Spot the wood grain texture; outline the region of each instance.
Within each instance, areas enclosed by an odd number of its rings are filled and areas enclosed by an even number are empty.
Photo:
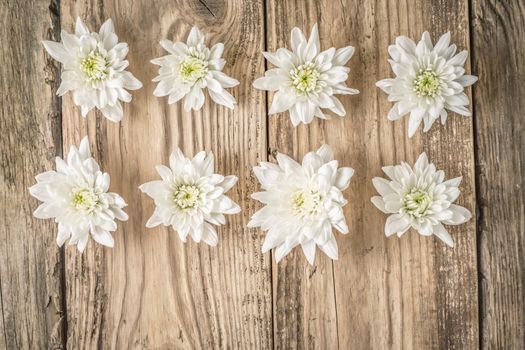
[[[525,18],[525,10],[521,1],[487,1],[473,0],[472,16],[473,70],[481,78],[474,90],[474,97],[476,114],[477,174],[479,213],[479,235],[481,348],[486,349],[525,349],[525,189],[525,124],[523,120],[525,111],[525,87],[523,83],[525,76],[525,29],[523,25]]]
[[[60,349],[63,345],[63,320],[61,290],[61,260],[60,251],[55,242],[56,229],[53,221],[45,221],[34,218],[32,213],[38,206],[38,201],[29,195],[28,188],[35,183],[34,176],[39,173],[54,168],[54,156],[61,153],[58,99],[55,95],[59,80],[58,65],[48,56],[40,42],[44,39],[57,39],[59,28],[58,10],[55,3],[47,1],[33,1],[31,8],[18,1],[4,1],[0,6],[0,43],[0,94],[1,98],[0,133],[0,199],[0,349]]]
[[[296,247],[278,265],[272,260],[273,275],[274,315],[274,348],[279,349],[295,349],[316,348],[333,349],[338,347],[337,320],[332,261],[317,250],[314,268],[310,266],[304,257],[300,247]],[[300,160],[307,152],[317,149],[327,138],[326,124],[316,120],[309,126],[301,125],[296,128],[292,126],[288,112],[269,116],[268,122],[271,159],[275,161],[275,152],[283,153]],[[280,47],[289,47],[290,32],[295,25],[299,27],[308,34],[314,23],[319,21],[315,2],[267,1],[267,51],[275,51]],[[324,28],[321,24],[320,31],[322,36]],[[269,96],[268,107],[271,102],[271,93]],[[337,121],[339,129],[341,124]]]
[[[477,349],[525,349],[525,210],[524,204],[525,102],[525,11],[520,1],[476,0],[391,1],[387,0],[156,0],[55,0],[26,2],[7,0],[0,5],[0,89],[1,93],[0,144],[0,349],[63,349],[95,349]],[[350,200],[345,209],[350,235],[336,233],[340,259],[334,263],[318,250],[314,267],[309,266],[299,247],[277,265],[270,254],[260,254],[264,233],[245,228],[250,216],[261,206],[248,196],[260,188],[250,169],[260,160],[274,159],[276,150],[299,159],[325,142],[332,146],[341,166],[352,166],[356,172],[345,195]],[[473,88],[474,119],[450,113],[445,127],[436,123],[428,133],[407,138],[407,118],[392,123],[385,118],[392,104],[374,82],[393,75],[389,66],[387,48],[399,34],[418,40],[425,29],[435,40],[449,29],[458,48],[470,50],[473,73],[481,78]],[[55,244],[56,224],[31,217],[38,204],[27,191],[37,173],[54,168],[53,158],[86,135],[90,138],[93,155],[112,178],[111,190],[120,193],[128,203],[129,222],[119,223],[114,250],[90,243],[82,256],[71,246],[62,254]],[[348,116],[293,128],[287,113],[267,118],[267,108],[273,97],[251,87],[254,79],[263,75],[266,65],[260,52],[289,46],[290,31],[295,25],[307,32],[318,22],[322,48],[355,45],[348,85],[361,90],[361,95],[341,97]],[[175,232],[164,228],[147,229],[143,226],[153,211],[153,201],[137,189],[140,184],[158,178],[153,166],[167,163],[169,154],[179,146],[189,157],[202,149],[214,151],[218,173],[239,175],[240,181],[229,193],[243,208],[242,214],[227,217],[228,224],[219,230],[220,244],[215,248],[193,242],[181,243]],[[59,40],[60,27],[70,32],[78,15],[95,31],[108,18],[113,18],[119,39],[130,44],[129,69],[145,85],[124,108],[125,116],[120,125],[108,121],[94,111],[84,120],[68,94],[61,103],[55,94],[60,75],[59,66],[40,45],[42,39]],[[405,160],[412,163],[422,151],[450,177],[463,176],[459,202],[475,215],[467,224],[448,228],[456,244],[452,250],[437,239],[410,231],[400,239],[383,236],[385,217],[369,201],[375,192],[370,179],[383,175],[380,167]],[[201,112],[185,113],[180,105],[167,105],[167,99],[153,96],[158,67],[148,61],[165,54],[158,42],[162,38],[183,41],[193,24],[207,34],[207,43],[225,42],[226,72],[242,83],[231,91],[239,103],[233,112],[215,105],[208,99]]]
[[[64,144],[78,143],[84,134],[89,135],[96,158],[111,176],[111,190],[122,194],[129,204],[130,221],[123,223],[115,234],[115,249],[105,249],[90,243],[82,256],[72,248],[67,250],[67,301],[69,317],[68,349],[114,348],[175,349],[196,348],[272,348],[272,314],[269,254],[261,254],[262,235],[259,231],[246,229],[247,219],[257,208],[248,195],[256,190],[255,181],[251,174],[251,166],[266,158],[265,94],[252,89],[251,82],[263,73],[262,51],[264,43],[263,1],[143,1],[62,2],[63,28],[70,31],[78,14],[95,30],[107,18],[113,18],[119,39],[130,44],[130,69],[145,86],[133,94],[133,101],[124,108],[125,115],[121,124],[114,124],[103,119],[100,113],[90,113],[87,120],[83,120],[68,95],[64,100]],[[202,149],[213,151],[216,157],[216,170],[221,173],[239,175],[240,181],[229,193],[243,207],[243,215],[229,216],[225,227],[219,230],[220,244],[215,248],[192,242],[182,243],[175,232],[165,228],[147,229],[143,226],[155,208],[152,200],[138,191],[139,184],[158,178],[154,166],[168,161],[169,154],[179,146],[189,157]],[[209,98],[200,113],[185,113],[180,104],[168,106],[166,98],[153,97],[154,84],[150,80],[157,75],[158,68],[147,61],[165,54],[158,43],[161,38],[184,42],[192,25],[198,26],[207,36],[208,42],[225,42],[226,72],[242,83],[231,91],[239,102],[234,112],[212,104]]]
[[[317,120],[308,126],[302,125],[293,130],[287,114],[269,118],[269,144],[271,148],[300,158],[308,151],[316,149],[324,142],[332,145],[341,166],[352,166],[357,171],[345,195],[350,199],[345,211],[351,234],[347,236],[336,235],[339,247],[339,261],[333,263],[319,253],[314,267],[310,268],[298,248],[274,269],[274,320],[275,344],[277,348],[404,349],[441,348],[453,347],[474,349],[477,345],[477,287],[475,221],[451,230],[457,246],[452,251],[434,238],[423,237],[411,231],[400,239],[384,237],[383,229],[385,217],[370,204],[370,197],[376,193],[370,181],[375,176],[383,176],[380,166],[398,163],[404,159],[412,163],[423,149],[438,166],[446,170],[449,178],[463,175],[462,195],[458,201],[474,212],[475,208],[473,169],[472,120],[451,115],[445,127],[436,125],[430,134],[418,134],[410,140],[406,135],[407,121],[389,122],[386,116],[391,105],[384,94],[374,86],[376,81],[392,75],[388,62],[387,46],[399,35],[406,34],[417,40],[425,29],[433,28],[434,39],[447,30],[453,31],[453,38],[460,47],[468,49],[468,29],[467,2],[443,1],[433,4],[404,2],[339,1],[289,1],[268,1],[268,49],[273,50],[288,43],[291,30],[295,25],[308,32],[315,22],[319,23],[322,48],[352,45],[356,47],[356,53],[349,63],[351,69],[349,85],[361,90],[361,95],[341,97],[347,111],[347,118],[328,121]]]

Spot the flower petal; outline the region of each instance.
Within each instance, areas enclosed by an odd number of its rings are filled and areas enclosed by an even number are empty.
[[[269,114],[281,113],[289,109],[294,105],[296,101],[295,96],[291,96],[281,91],[277,91],[279,92],[275,93],[273,99],[272,104],[269,111]]]
[[[316,245],[314,241],[312,240],[311,240],[309,241],[301,244],[301,247],[307,260],[309,264],[313,266],[315,258]]]
[[[452,238],[448,232],[442,224],[438,224],[438,225],[433,226],[433,231],[434,235],[435,235],[449,246],[451,247],[455,246]]]

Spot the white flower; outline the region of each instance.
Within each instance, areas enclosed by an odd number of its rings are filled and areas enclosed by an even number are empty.
[[[388,50],[391,57],[390,63],[396,78],[381,80],[375,84],[389,95],[389,101],[396,102],[388,115],[388,120],[397,120],[410,112],[408,133],[411,138],[423,120],[424,124],[424,132],[428,131],[436,119],[440,118],[443,125],[447,119],[447,110],[469,117],[472,113],[465,107],[470,103],[467,95],[463,92],[465,87],[472,85],[477,81],[477,77],[470,75],[465,75],[464,65],[467,57],[467,50],[456,54],[456,45],[450,45],[450,33],[448,32],[441,37],[434,47],[428,32],[424,32],[421,40],[417,45],[410,39],[404,36],[397,37],[395,45],[391,45]]]
[[[78,251],[83,252],[87,244],[90,232],[94,240],[103,245],[110,247],[114,247],[114,241],[110,232],[117,230],[115,219],[124,221],[128,219],[128,215],[121,209],[127,205],[118,194],[107,192],[110,184],[110,178],[108,174],[101,171],[95,159],[91,157],[88,138],[84,137],[78,150],[75,146],[71,146],[66,162],[57,156],[56,161],[56,171],[47,171],[36,176],[37,184],[29,188],[30,194],[39,200],[43,202],[34,212],[35,217],[43,219],[54,218],[58,225],[57,245],[61,246],[70,237],[70,244],[77,244]]]
[[[136,90],[143,86],[130,72],[125,71],[129,63],[125,58],[128,52],[128,47],[126,43],[119,43],[110,18],[101,27],[99,33],[90,32],[81,20],[77,17],[75,30],[75,34],[70,34],[64,31],[61,32],[61,42],[43,41],[44,47],[52,57],[63,64],[62,81],[57,93],[60,97],[69,91],[73,91],[73,98],[75,105],[80,106],[82,116],[85,117],[90,110],[95,107],[101,111],[105,117],[112,121],[117,122],[122,119],[123,113],[120,101],[131,102],[131,96],[126,90]]]
[[[160,66],[159,75],[152,81],[159,82],[154,92],[155,97],[168,96],[168,104],[175,103],[184,97],[184,109],[189,112],[191,109],[198,110],[203,106],[205,97],[202,90],[206,88],[213,101],[228,108],[233,109],[236,102],[234,97],[224,89],[236,86],[239,82],[223,73],[222,70],[226,61],[221,57],[224,50],[224,44],[218,43],[208,49],[205,44],[205,36],[194,26],[190,32],[186,44],[179,42],[174,43],[169,40],[161,40],[160,45],[170,54],[150,61]]]
[[[295,127],[301,123],[309,124],[315,116],[328,120],[330,116],[324,114],[321,108],[326,108],[341,117],[345,116],[346,112],[342,104],[334,95],[339,94],[359,94],[358,90],[347,87],[345,82],[348,78],[349,68],[344,66],[354,53],[354,49],[351,45],[340,49],[331,48],[321,52],[317,23],[313,28],[308,42],[299,28],[294,28],[291,33],[291,45],[292,51],[280,47],[275,53],[263,52],[264,57],[276,67],[265,72],[265,76],[254,81],[253,86],[258,89],[272,91],[276,91],[269,112],[271,114],[283,112],[289,109],[292,123]]]
[[[145,183],[139,187],[141,191],[154,199],[156,207],[153,214],[145,225],[149,228],[160,225],[171,226],[178,232],[180,238],[184,243],[189,234],[196,242],[203,241],[208,244],[214,246],[218,243],[218,235],[213,225],[225,225],[225,219],[224,214],[235,214],[240,212],[240,207],[224,194],[232,188],[238,180],[236,176],[224,176],[214,173],[214,158],[212,153],[200,152],[192,159],[186,158],[178,148],[169,158],[170,168],[159,164],[156,169],[162,179]]]
[[[422,235],[428,236],[434,234],[448,245],[453,247],[453,240],[443,225],[459,225],[471,219],[471,213],[464,207],[453,204],[460,194],[458,187],[463,178],[459,177],[444,181],[445,174],[442,170],[436,171],[435,164],[429,164],[426,154],[422,153],[416,162],[413,169],[405,162],[395,166],[386,166],[382,168],[391,180],[378,177],[373,178],[373,185],[381,196],[375,196],[371,198],[373,204],[384,213],[391,214],[386,220],[385,233],[388,237],[396,232],[399,237],[411,227],[415,229]]]
[[[338,259],[338,250],[336,240],[332,232],[332,227],[344,234],[349,233],[342,208],[347,202],[342,193],[349,185],[354,169],[347,167],[338,168],[338,162],[334,158],[331,148],[327,145],[323,145],[319,150],[306,154],[301,165],[286,155],[277,153],[277,164],[262,162],[253,169],[264,191],[252,194],[252,197],[266,205],[253,215],[247,227],[260,227],[264,230],[268,231],[262,248],[263,253],[277,246],[275,256],[277,263],[296,246],[300,244],[309,263],[314,264],[316,245],[332,259]]]

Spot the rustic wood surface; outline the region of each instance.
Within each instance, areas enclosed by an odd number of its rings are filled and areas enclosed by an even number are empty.
[[[481,347],[489,349],[525,349],[525,343],[525,187],[525,84],[525,9],[521,1],[486,1],[474,0],[472,11],[473,67],[481,78],[474,90],[476,138],[477,142],[476,162],[477,192],[479,211],[478,229],[480,301],[480,319]]]
[[[168,1],[71,0],[22,2],[10,0],[0,5],[1,25],[0,71],[2,103],[0,126],[2,221],[0,232],[0,349],[306,349],[525,349],[525,274],[524,143],[525,13],[519,1],[473,0],[399,1],[339,0],[216,0]],[[340,260],[332,261],[318,251],[314,267],[308,265],[299,247],[277,265],[271,253],[259,253],[265,233],[245,227],[250,217],[260,206],[248,196],[260,188],[250,169],[260,160],[274,160],[276,150],[299,158],[324,143],[332,145],[340,165],[353,167],[356,171],[346,195],[350,203],[344,208],[351,234],[336,234]],[[374,82],[392,75],[386,47],[401,33],[418,40],[423,30],[429,30],[434,40],[448,29],[459,48],[469,50],[473,73],[481,78],[472,91],[474,118],[450,114],[446,126],[435,124],[429,133],[407,138],[407,120],[389,121],[385,117],[391,105]],[[93,154],[112,178],[111,188],[127,200],[130,217],[115,233],[114,250],[90,243],[82,255],[74,247],[56,248],[54,222],[34,219],[31,214],[38,204],[26,191],[37,173],[54,168],[53,159],[88,134]],[[359,95],[341,97],[347,117],[292,127],[287,114],[266,115],[273,96],[254,89],[250,83],[270,66],[260,52],[288,45],[291,28],[297,26],[307,33],[318,22],[322,48],[355,46],[348,85],[362,91]],[[203,149],[215,152],[217,172],[239,175],[239,183],[229,192],[244,212],[227,218],[227,225],[219,230],[219,246],[180,242],[175,232],[164,228],[146,229],[144,225],[154,209],[150,198],[140,193],[138,186],[157,177],[154,166],[167,163],[170,152],[179,147],[189,156]],[[71,31],[78,15],[95,31],[108,17],[113,19],[119,39],[129,44],[130,71],[145,85],[124,108],[124,120],[116,125],[93,111],[84,119],[68,94],[61,100],[54,95],[60,79],[59,65],[46,54],[39,41],[59,39],[60,28]],[[463,176],[459,203],[474,213],[470,223],[449,228],[456,245],[452,250],[439,241],[410,231],[400,239],[383,236],[385,216],[369,203],[374,191],[370,178],[382,175],[381,166],[406,160],[412,163],[423,150],[450,177]],[[148,61],[164,54],[159,39],[184,40],[192,24],[206,33],[207,42],[225,42],[226,72],[242,83],[231,91],[239,103],[233,112],[208,101],[200,112],[185,113],[180,104],[167,106],[167,99],[152,96],[158,67]]]
[[[54,156],[61,153],[59,101],[55,94],[59,81],[59,65],[45,53],[40,43],[43,38],[58,39],[60,22],[57,16],[58,11],[55,3],[39,2],[30,7],[18,1],[7,0],[0,5],[0,85],[0,135],[0,297],[0,349],[53,349],[62,347],[65,327],[63,308],[62,278],[63,260],[55,241],[56,223],[33,218],[32,213],[39,203],[29,195],[28,187],[33,185],[35,175],[54,166]]]

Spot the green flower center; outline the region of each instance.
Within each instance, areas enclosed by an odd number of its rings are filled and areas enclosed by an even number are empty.
[[[293,194],[292,199],[292,209],[295,214],[301,217],[314,215],[318,214],[321,208],[322,196],[319,192],[315,191],[307,190],[305,191],[299,191]]]
[[[105,57],[96,50],[94,50],[87,55],[81,62],[81,68],[86,77],[88,81],[93,82],[98,82],[107,79],[109,74],[108,63]]]
[[[292,87],[294,88],[299,95],[305,95],[314,92],[319,92],[323,84],[319,79],[321,74],[312,62],[308,62],[295,68],[290,71],[289,75]]]
[[[184,83],[193,84],[202,79],[208,74],[208,62],[202,59],[197,57],[189,56],[184,60],[180,63],[179,70],[179,75],[181,79]]]
[[[403,203],[403,211],[412,216],[417,217],[421,217],[425,216],[430,206],[431,202],[431,198],[427,192],[417,188],[413,188],[412,190],[405,195]]]
[[[441,80],[434,70],[431,68],[427,68],[425,69],[420,69],[417,74],[414,80],[414,85],[413,89],[417,96],[422,97],[434,97],[441,94]]]
[[[178,186],[173,193],[173,199],[176,205],[182,210],[192,209],[198,207],[200,203],[201,199],[201,192],[200,188],[194,185],[187,185],[183,184]]]
[[[101,202],[99,196],[93,189],[83,188],[73,190],[71,202],[73,206],[77,211],[81,211],[89,213],[93,212]]]

